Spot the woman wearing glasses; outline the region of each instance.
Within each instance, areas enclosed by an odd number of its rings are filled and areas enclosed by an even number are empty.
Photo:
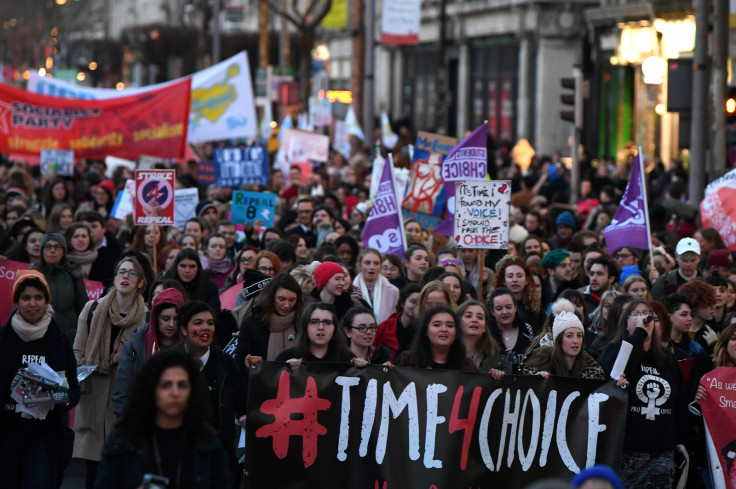
[[[244,274],[247,269],[252,269],[255,258],[259,250],[256,248],[251,246],[247,246],[239,251],[236,256],[234,262],[235,266],[226,281],[225,288],[228,288],[238,283],[242,283],[244,280]]]
[[[186,299],[190,301],[195,300],[199,300],[208,303],[218,314],[221,309],[218,287],[209,277],[207,272],[203,269],[198,252],[189,248],[183,248],[179,253],[166,277],[172,279],[179,281],[183,286],[187,293]]]
[[[375,364],[382,364],[391,360],[391,352],[388,347],[384,346],[373,347],[374,340],[376,336],[377,326],[374,315],[369,310],[363,307],[353,307],[347,311],[346,315],[343,317],[342,326],[349,343],[349,349],[357,358],[362,359]]]
[[[30,269],[41,271],[48,284],[51,296],[51,305],[54,310],[54,317],[57,323],[73,343],[77,327],[77,319],[89,299],[85,288],[81,269],[70,264],[66,257],[67,249],[67,243],[62,234],[54,232],[43,235],[41,239],[41,256],[39,261],[31,264]]]
[[[320,302],[310,304],[306,307],[298,326],[296,341],[296,345],[281,352],[275,360],[281,362],[286,362],[292,369],[296,369],[304,362],[351,362],[357,367],[363,367],[369,364],[367,360],[357,358],[348,348],[345,336],[338,328],[337,318],[334,307],[330,304]]]
[[[113,286],[106,295],[98,300],[88,302],[80,315],[74,345],[74,352],[78,365],[97,365],[94,372],[81,383],[82,397],[76,411],[74,448],[73,457],[87,460],[86,488],[92,487],[104,442],[113,429],[115,422],[114,408],[111,398],[114,389],[117,370],[124,344],[131,340],[133,332],[146,323],[146,309],[142,292],[146,286],[142,266],[135,258],[126,257],[117,264]]]
[[[676,445],[683,442],[687,434],[687,423],[682,421],[686,415],[686,394],[682,384],[682,375],[673,354],[662,346],[653,319],[653,311],[646,301],[632,300],[623,311],[613,341],[601,354],[600,364],[609,377],[624,340],[633,347],[624,372],[630,384],[628,391],[629,399],[624,444],[619,471],[624,487],[672,488],[675,470],[674,451]]]
[[[256,255],[251,268],[252,268],[262,273],[271,278],[273,278],[278,274],[282,272],[282,265],[280,260],[276,254],[272,252],[264,250],[260,250]]]

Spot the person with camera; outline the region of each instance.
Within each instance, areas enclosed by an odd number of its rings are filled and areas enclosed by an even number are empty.
[[[647,301],[634,300],[625,307],[612,342],[601,354],[600,363],[606,374],[610,375],[623,344],[628,343],[632,347],[624,372],[628,383],[628,407],[624,443],[619,472],[625,487],[646,487],[654,489],[672,489],[675,475],[675,461],[674,457],[676,445],[683,443],[686,437],[686,396],[681,372],[673,354],[662,346],[654,321],[652,308]]]

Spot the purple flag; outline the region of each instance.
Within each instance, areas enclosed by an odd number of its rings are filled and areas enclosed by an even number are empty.
[[[367,219],[361,237],[366,247],[377,249],[382,254],[391,253],[403,259],[404,252],[406,247],[403,229],[403,220],[400,207],[397,202],[393,179],[393,166],[389,156],[385,163],[375,200]]]
[[[457,145],[442,162],[441,175],[445,184],[448,214],[444,221],[434,230],[435,235],[452,236],[454,231],[454,209],[455,181],[464,180],[485,180],[487,176],[487,140],[488,126],[485,122]]]
[[[614,217],[609,226],[604,229],[604,233],[609,253],[612,254],[617,250],[625,246],[641,249],[649,249],[648,214],[645,197],[645,189],[643,185],[640,155],[637,155],[627,187]]]

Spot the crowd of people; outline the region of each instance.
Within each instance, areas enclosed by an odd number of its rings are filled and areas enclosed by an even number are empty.
[[[86,488],[138,488],[145,473],[168,477],[172,487],[238,487],[245,472],[235,450],[239,424],[245,426],[249,369],[264,361],[286,362],[292,369],[309,362],[349,362],[359,368],[374,364],[488,373],[498,380],[509,374],[607,379],[624,340],[634,347],[627,366],[615,383],[628,391],[629,405],[621,466],[614,468],[627,488],[670,489],[678,476],[680,445],[691,455],[686,488],[709,487],[702,421],[687,412],[687,404],[704,398],[697,381],[716,366],[736,366],[736,275],[732,255],[715,229],[698,229],[696,217],[682,200],[687,176],[679,165],[652,164],[648,173],[653,249],[607,249],[603,229],[609,224],[625,186],[631,162],[583,161],[579,203],[569,205],[570,179],[557,157],[534,159],[524,171],[501,151],[490,171],[494,178],[511,180],[513,191],[508,250],[459,249],[415,220],[405,219],[407,246],[402,258],[369,247],[360,239],[369,208],[370,161],[359,153],[348,161],[337,153],[305,179],[297,166],[286,175],[273,169],[268,188],[248,188],[277,194],[276,224],[266,229],[260,221],[233,223],[229,213],[231,190],[214,185],[202,188],[195,215],[182,227],[133,226],[131,220],[111,217],[113,202],[131,173],[122,167],[107,176],[104,162],[78,162],[76,178],[50,178],[21,163],[2,166],[0,201],[0,259],[29,263],[28,270],[18,274],[11,299],[15,310],[0,334],[0,377],[4,408],[0,420],[0,472],[17,487],[58,487],[71,456],[86,460]],[[69,403],[57,406],[45,420],[30,419],[17,411],[9,393],[12,377],[28,358],[39,358],[68,377]],[[643,416],[642,382],[667,386],[656,416]],[[175,165],[178,188],[198,187],[191,165]],[[98,300],[88,300],[83,278],[103,282],[106,291]],[[223,308],[219,295],[235,286],[239,293],[234,309]],[[83,364],[97,367],[78,385],[74,372]],[[677,360],[693,358],[693,369],[684,376]]]

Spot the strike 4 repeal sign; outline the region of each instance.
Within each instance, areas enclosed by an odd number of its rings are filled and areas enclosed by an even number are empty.
[[[174,225],[174,188],[175,170],[136,170],[135,174],[136,190],[136,196],[134,212],[134,225]]]
[[[509,220],[511,187],[511,181],[465,181],[455,181],[455,198],[454,243],[456,247],[469,248],[496,249],[508,249]]]

